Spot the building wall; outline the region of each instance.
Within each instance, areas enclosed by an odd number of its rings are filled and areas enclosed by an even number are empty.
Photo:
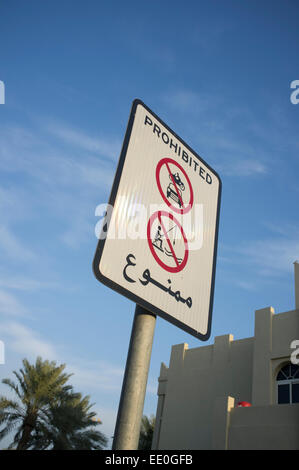
[[[278,405],[276,394],[276,376],[279,369],[290,360],[290,345],[293,340],[299,339],[299,309],[275,315],[272,307],[255,311],[255,337],[234,341],[232,335],[216,336],[214,344],[189,350],[187,344],[173,346],[169,366],[162,365],[159,381],[156,426],[153,442],[153,449],[277,449],[299,449],[299,405]],[[238,408],[234,405],[239,401],[249,401],[254,406],[247,408]],[[299,298],[297,285],[296,307]]]
[[[161,369],[162,373],[159,380],[157,419],[156,431],[153,448],[166,449],[213,449],[213,428],[211,418],[214,412],[215,390],[219,396],[234,396],[241,400],[251,401],[252,367],[253,342],[252,338],[234,341],[231,334],[224,336],[216,337],[214,345],[206,346],[189,350],[187,344],[176,345],[172,349],[169,369],[164,364]]]
[[[290,405],[281,405],[255,406],[244,408],[234,408],[230,413],[230,423],[228,435],[228,443],[227,448],[231,450],[280,450],[299,449],[299,404],[294,404]]]

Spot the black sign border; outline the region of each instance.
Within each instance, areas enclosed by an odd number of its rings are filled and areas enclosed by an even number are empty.
[[[137,106],[140,105],[148,112],[162,125],[186,148],[215,175],[219,182],[219,190],[218,195],[215,234],[214,252],[212,274],[209,309],[208,326],[207,333],[203,335],[197,331],[181,322],[140,297],[131,292],[105,276],[101,273],[99,267],[105,244],[107,238],[99,239],[93,262],[93,271],[96,279],[108,287],[116,291],[142,307],[161,317],[195,337],[205,342],[210,338],[214,297],[217,252],[219,225],[220,208],[222,188],[222,182],[217,172],[213,169],[188,145],[167,125],[148,107],[139,99],[135,99],[133,102],[125,136],[109,200],[108,204],[114,206],[115,201],[126,157],[127,151],[136,114]]]

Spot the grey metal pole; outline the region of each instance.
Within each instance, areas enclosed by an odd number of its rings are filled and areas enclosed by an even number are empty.
[[[156,316],[142,307],[136,305],[135,313],[123,382],[116,424],[112,449],[115,450],[137,450],[146,389],[155,327],[156,320]]]

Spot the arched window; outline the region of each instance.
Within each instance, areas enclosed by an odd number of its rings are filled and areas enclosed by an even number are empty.
[[[282,367],[278,373],[276,378],[277,384],[277,400],[278,404],[284,404],[299,403],[299,366],[289,363]]]

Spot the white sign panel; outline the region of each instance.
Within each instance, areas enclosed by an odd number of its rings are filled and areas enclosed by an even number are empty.
[[[221,180],[215,171],[147,107],[140,100],[135,100],[133,105],[104,223],[93,264],[94,272],[98,280],[154,313],[159,315],[200,339],[207,340],[210,335],[214,285],[221,186]]]

